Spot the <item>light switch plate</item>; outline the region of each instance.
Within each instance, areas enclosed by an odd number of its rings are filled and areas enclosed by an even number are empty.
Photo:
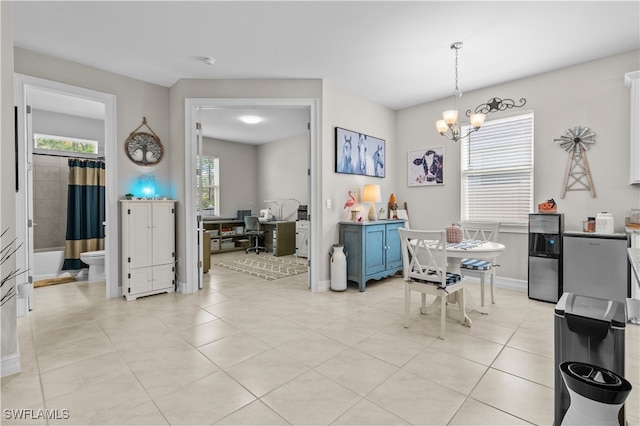
[[[332,209],[332,203],[331,199],[327,199],[326,202],[326,208],[330,209],[331,207]]]

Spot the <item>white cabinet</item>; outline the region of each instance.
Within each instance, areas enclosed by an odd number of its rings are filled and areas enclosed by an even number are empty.
[[[135,201],[121,201],[121,252],[123,293],[128,301],[144,296],[166,292],[173,292],[175,287],[175,202],[170,200],[137,200]]]
[[[631,161],[630,170],[630,184],[640,184],[640,70],[625,74],[625,84],[630,87],[630,157]]]
[[[309,220],[298,220],[296,223],[296,256],[308,258],[308,249],[309,227]]]

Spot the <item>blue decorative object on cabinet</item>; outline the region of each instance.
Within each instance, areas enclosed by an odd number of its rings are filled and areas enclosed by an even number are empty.
[[[373,279],[379,280],[402,270],[402,254],[398,228],[405,226],[405,220],[399,219],[397,220],[385,220],[366,222],[340,222],[340,243],[344,245],[344,250],[347,255],[347,280],[357,282],[361,292],[365,291],[367,281]]]

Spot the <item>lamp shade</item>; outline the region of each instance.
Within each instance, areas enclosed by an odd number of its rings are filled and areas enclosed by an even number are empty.
[[[376,203],[381,201],[381,190],[379,185],[369,184],[364,186],[362,202],[367,202]]]

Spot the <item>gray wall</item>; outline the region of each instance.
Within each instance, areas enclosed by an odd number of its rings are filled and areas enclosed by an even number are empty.
[[[271,204],[265,204],[263,200],[276,200],[281,206],[282,220],[296,220],[298,204],[290,199],[297,200],[302,204],[309,205],[309,178],[307,174],[309,153],[309,137],[306,133],[301,135],[257,146],[258,174],[257,185],[258,191],[257,208],[271,208],[275,215],[278,206]]]
[[[220,163],[220,179],[221,217],[236,218],[238,210],[250,210],[257,215],[260,209],[271,207],[275,215],[275,205],[265,204],[264,200],[277,199],[283,206],[283,218],[294,221],[297,217],[297,203],[286,200],[291,199],[299,200],[301,204],[308,204],[309,197],[308,192],[307,174],[309,149],[309,140],[307,134],[259,145],[225,141],[203,137],[203,155],[218,156]]]
[[[624,228],[624,217],[629,215],[631,208],[640,208],[640,185],[629,185],[630,91],[624,84],[624,73],[640,68],[639,51],[634,51],[472,92],[466,92],[459,102],[460,110],[472,109],[494,97],[518,99],[527,98],[526,110],[534,110],[534,205],[552,197],[557,201],[559,213],[565,213],[566,230],[579,230],[587,216],[594,216],[598,212],[607,211],[614,215],[616,232],[622,232]],[[397,112],[397,192],[399,202],[408,202],[412,228],[443,228],[460,218],[460,146],[439,135],[435,128],[435,120],[441,117],[442,111],[452,107],[454,99],[450,97]],[[576,126],[588,126],[596,132],[596,142],[587,154],[597,198],[592,198],[588,191],[567,192],[565,199],[560,198],[568,154],[553,142],[567,130]],[[436,187],[408,187],[406,183],[407,170],[406,155],[408,151],[443,145],[449,159],[445,173],[445,185]],[[500,260],[499,276],[527,280],[527,237],[525,228],[512,228],[501,234],[500,239],[508,247]],[[520,113],[516,110],[508,113],[493,113],[486,118],[491,119]]]
[[[221,207],[220,216],[226,218],[236,218],[238,210],[251,210],[256,213],[257,185],[258,178],[257,169],[257,146],[248,144],[237,143],[208,138],[203,138],[203,155],[219,156],[220,172],[220,201]]]
[[[58,248],[65,245],[67,217],[67,201],[69,168],[66,157],[39,155],[33,154],[33,217],[35,225],[33,235],[34,250]]]
[[[151,173],[155,175],[158,191],[163,195],[173,196],[173,187],[170,181],[172,151],[169,147],[169,89],[164,87],[83,65],[44,55],[20,48],[15,48],[15,72],[111,94],[116,95],[117,146],[118,182],[118,194],[124,194],[131,191],[135,186],[140,175]],[[141,125],[143,117],[147,117],[147,123],[159,137],[165,149],[162,161],[154,166],[138,166],[127,158],[124,148],[124,144],[131,132]],[[118,203],[117,199],[109,202]],[[141,131],[147,131],[144,126]]]
[[[99,144],[98,155],[104,156],[104,121],[100,120],[47,111],[39,110],[33,107],[32,112],[32,127],[34,133],[38,133],[59,136],[92,140],[98,141]]]
[[[15,238],[16,208],[14,152],[14,109],[13,94],[14,90],[13,73],[14,62],[13,53],[13,39],[11,2],[0,2],[0,129],[1,142],[0,147],[0,200],[0,229],[8,231],[2,239],[3,246]],[[3,376],[20,372],[20,364],[17,331],[16,302],[15,298],[8,302],[0,308],[1,322],[1,341],[0,350],[1,370]],[[15,256],[0,264],[0,276],[5,277],[16,267]],[[2,295],[8,290],[3,287]]]

